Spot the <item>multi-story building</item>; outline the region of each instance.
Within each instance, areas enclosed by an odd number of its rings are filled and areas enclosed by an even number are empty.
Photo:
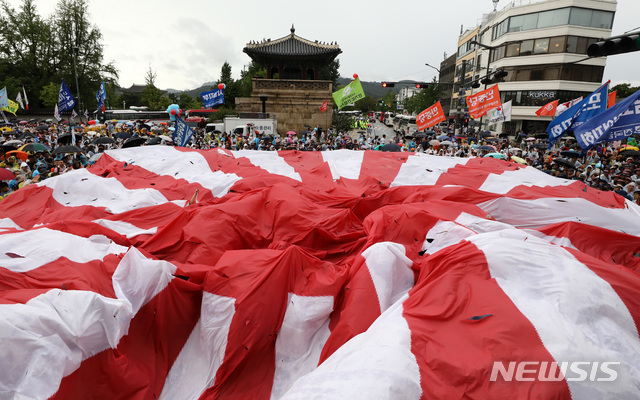
[[[556,99],[565,102],[591,93],[602,84],[606,58],[587,58],[587,47],[599,39],[610,36],[617,4],[615,0],[516,0],[499,12],[491,13],[476,31],[476,38],[468,40],[480,43],[473,48],[476,71],[475,79],[485,77],[487,69],[492,73],[502,68],[509,74],[498,84],[503,103],[512,100],[512,122],[491,129],[500,132],[515,132],[521,130],[527,132],[544,131],[552,117],[537,117],[535,111],[545,104]],[[485,89],[486,85],[482,85],[473,92]]]
[[[449,116],[452,104],[453,84],[455,75],[457,54],[453,54],[440,63],[439,76],[438,82],[443,85],[444,94],[440,100],[445,115]]]
[[[450,118],[455,117],[460,121],[463,117],[468,117],[466,110],[466,96],[471,93],[469,89],[474,76],[475,68],[478,60],[477,47],[474,43],[477,39],[481,26],[472,29],[468,29],[459,36],[457,56],[455,67],[454,85],[452,95],[451,105],[449,115]]]

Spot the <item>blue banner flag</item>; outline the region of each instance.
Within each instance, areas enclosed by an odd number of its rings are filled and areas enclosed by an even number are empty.
[[[174,146],[185,147],[190,140],[194,132],[191,129],[180,117],[176,116],[175,119],[175,130],[173,134],[173,140]]]
[[[224,90],[216,89],[218,90],[213,90],[208,92],[204,92],[200,93],[203,100],[203,108],[210,108],[218,104],[224,104]]]
[[[574,133],[579,144],[584,150],[600,143],[621,140],[635,134],[640,134],[640,89],[632,95],[600,114],[574,129]]]
[[[3,107],[9,107],[9,105],[6,87],[5,87],[1,89],[0,90],[0,108]]]
[[[106,98],[106,92],[104,82],[102,82],[98,91],[96,95],[97,103],[97,110],[100,110],[104,109],[104,105]]]
[[[73,109],[75,104],[75,100],[70,91],[63,80],[60,88],[58,104],[59,112],[61,113],[67,110]]]
[[[608,89],[609,81],[603,85],[587,97],[558,116],[548,125],[547,132],[549,135],[549,147],[551,148],[554,144],[567,130],[576,128],[595,116],[603,112],[607,109],[608,93]]]

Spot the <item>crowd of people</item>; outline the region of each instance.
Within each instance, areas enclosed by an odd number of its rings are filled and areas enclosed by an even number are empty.
[[[630,138],[624,143],[613,143],[583,152],[569,136],[550,149],[543,134],[529,135],[521,132],[513,136],[492,137],[489,132],[457,135],[453,133],[438,132],[406,134],[396,133],[386,135],[387,130],[375,129],[376,123],[371,123],[367,130],[357,129],[347,132],[338,132],[331,128],[324,130],[320,126],[301,134],[278,136],[263,135],[256,131],[245,137],[227,132],[209,132],[196,127],[188,147],[205,150],[215,148],[264,151],[294,150],[303,151],[326,151],[342,149],[419,152],[433,155],[459,157],[492,157],[531,166],[558,178],[581,181],[601,191],[612,191],[640,205],[640,153],[634,138]],[[5,124],[0,129],[0,144],[2,148],[0,166],[14,174],[0,179],[0,199],[25,186],[72,170],[88,167],[98,159],[106,149],[154,144],[171,145],[172,127],[165,123],[149,124],[142,122],[108,122],[103,125],[91,126],[87,124],[41,123]]]

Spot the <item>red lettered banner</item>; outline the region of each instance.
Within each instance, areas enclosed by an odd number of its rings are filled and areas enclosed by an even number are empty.
[[[559,100],[555,100],[555,101],[548,103],[535,112],[538,117],[543,116],[555,116],[556,110],[558,106],[559,102]]]
[[[435,125],[438,123],[446,120],[443,110],[439,101],[437,103],[421,112],[416,119],[417,127],[419,131]]]
[[[328,102],[326,99],[321,106],[320,109],[321,112],[325,112],[327,110],[328,106]]]
[[[486,114],[486,112],[494,108],[501,106],[500,93],[499,95],[498,84],[491,87],[474,95],[466,96],[466,101],[469,108],[469,114],[474,118],[479,118]]]

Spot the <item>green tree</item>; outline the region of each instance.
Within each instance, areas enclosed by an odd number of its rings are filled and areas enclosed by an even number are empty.
[[[88,4],[86,0],[58,0],[52,21],[55,27],[56,51],[58,61],[57,75],[75,86],[74,59],[77,70],[77,75],[79,87],[81,108],[95,108],[97,102],[95,96],[100,83],[106,75],[117,78],[118,73],[113,61],[105,64],[103,52],[104,47],[102,43],[103,37],[98,28],[90,22],[89,17]],[[79,88],[75,88],[71,90],[75,94]]]
[[[179,104],[181,109],[185,110],[194,109],[199,109],[203,107],[203,103],[197,99],[195,99],[188,94],[186,93],[181,93],[178,97],[178,98],[177,104]]]
[[[366,96],[362,99],[358,100],[355,104],[355,108],[358,110],[362,111],[364,113],[375,110],[377,106],[377,102],[373,97],[369,96]]]
[[[324,66],[319,69],[319,80],[328,80],[332,82],[334,89],[337,85],[337,79],[340,77],[339,72],[340,63],[338,59],[336,59],[329,64]]]
[[[333,113],[332,124],[336,132],[347,132],[351,130],[353,122],[352,117],[348,114]]]
[[[433,82],[420,90],[413,96],[405,100],[405,108],[409,113],[414,114],[419,113],[436,103],[441,98],[444,93],[442,86],[438,85],[434,76]]]
[[[221,68],[220,80],[216,83],[215,88],[217,88],[218,84],[223,83],[227,86],[226,87],[224,92],[225,98],[225,105],[231,108],[235,108],[235,97],[241,97],[242,82],[233,80],[232,75],[232,68],[229,63],[225,61],[225,62]]]
[[[208,122],[213,122],[223,120],[225,116],[231,115],[235,115],[235,111],[233,109],[226,107],[221,107],[215,112],[211,114],[208,120]]]
[[[266,78],[267,74],[266,68],[263,65],[256,63],[252,60],[247,69],[241,72],[241,78],[238,85],[238,97],[247,97],[251,96],[253,87],[252,85],[252,81],[254,77],[259,78]]]
[[[640,87],[631,87],[629,83],[622,83],[624,84],[619,84],[611,88],[610,91],[617,91],[616,97],[619,99],[623,99],[630,96],[631,95],[637,91],[640,90]]]
[[[40,92],[39,98],[44,106],[53,108],[58,101],[60,85],[52,82],[42,88]]]

